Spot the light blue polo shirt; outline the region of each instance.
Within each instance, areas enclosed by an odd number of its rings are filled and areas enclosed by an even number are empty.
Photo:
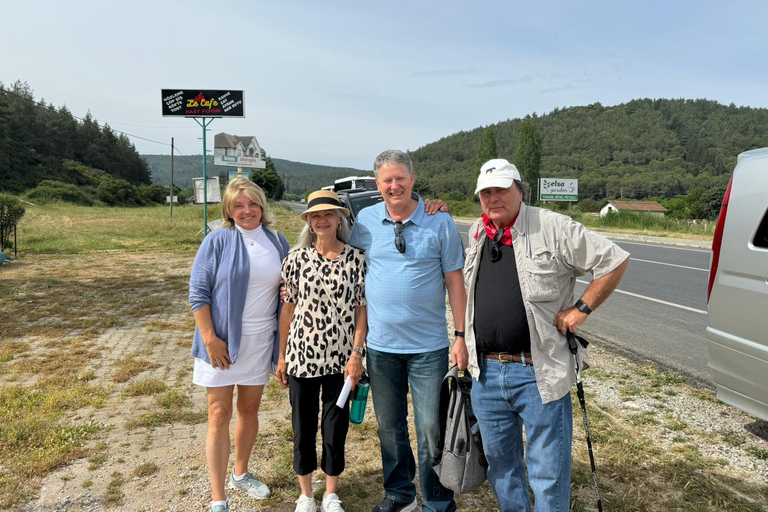
[[[367,346],[377,351],[408,354],[435,351],[449,346],[446,323],[445,284],[444,273],[462,269],[464,262],[462,247],[457,229],[450,214],[440,212],[432,216],[426,214],[423,201],[419,198],[419,204],[411,216],[403,223],[406,252],[401,254],[395,246],[394,222],[387,213],[384,201],[364,209],[358,215],[351,234],[350,244],[366,252],[367,271],[365,284],[368,325]]]

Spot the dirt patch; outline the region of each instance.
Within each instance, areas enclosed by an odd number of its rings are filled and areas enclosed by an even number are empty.
[[[5,402],[11,394],[33,402],[39,390],[81,390],[76,393],[54,395],[65,401],[41,419],[51,420],[60,431],[78,437],[65,456],[44,471],[24,473],[8,459],[0,463],[0,474],[10,475],[18,499],[9,508],[28,511],[175,510],[206,510],[211,497],[204,451],[206,430],[205,391],[191,384],[192,360],[188,353],[192,326],[186,300],[186,282],[192,258],[175,255],[119,252],[64,259],[42,256],[34,263],[12,264],[0,272],[0,285],[10,298],[2,298],[2,307],[10,307],[11,317],[0,320],[11,335],[0,342],[0,384]],[[639,511],[706,510],[760,511],[768,507],[768,430],[765,425],[715,400],[712,392],[687,386],[676,376],[657,372],[651,365],[640,366],[598,348],[592,350],[593,368],[585,373],[585,388],[605,510]],[[292,436],[287,392],[273,381],[267,386],[260,416],[260,432],[249,469],[272,488],[273,498],[260,502],[232,491],[230,498],[232,510],[271,510],[291,512],[299,490],[292,467]],[[383,497],[379,448],[371,402],[363,426],[351,426],[347,446],[347,466],[338,491],[347,512],[368,511]],[[574,510],[594,510],[594,496],[578,402],[574,402]],[[461,510],[498,510],[498,505],[487,483],[478,492],[456,498]],[[315,477],[318,502],[323,490],[322,475]],[[43,312],[28,311],[38,305],[48,305]],[[120,367],[130,369],[114,379]],[[27,321],[37,326],[29,335]],[[54,389],[56,380],[67,384]]]

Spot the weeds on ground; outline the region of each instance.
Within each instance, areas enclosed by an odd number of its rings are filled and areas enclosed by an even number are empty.
[[[157,379],[144,379],[129,384],[123,394],[130,397],[153,395],[166,391],[168,388],[163,382]]]
[[[140,465],[134,470],[133,475],[140,478],[150,476],[156,473],[159,469],[156,464],[151,462],[147,462]]]
[[[107,487],[107,491],[103,499],[104,506],[108,508],[119,506],[123,504],[124,498],[122,490],[122,486],[124,483],[124,479],[121,473],[115,472],[111,474],[111,479]]]

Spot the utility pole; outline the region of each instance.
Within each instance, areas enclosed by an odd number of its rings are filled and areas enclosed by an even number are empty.
[[[170,187],[170,216],[172,219],[173,213],[173,208],[174,186],[174,139],[172,136],[171,147],[171,164]]]

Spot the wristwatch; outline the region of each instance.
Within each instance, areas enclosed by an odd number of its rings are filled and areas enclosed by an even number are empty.
[[[579,299],[575,304],[574,307],[580,311],[588,315],[592,312],[592,310],[583,300]]]
[[[365,357],[366,351],[364,347],[353,347],[352,351],[357,353],[361,355],[360,356],[361,358]]]

